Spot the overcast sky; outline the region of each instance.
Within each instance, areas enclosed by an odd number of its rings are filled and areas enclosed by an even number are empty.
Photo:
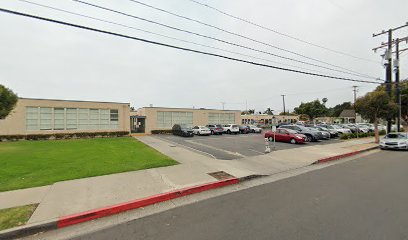
[[[130,102],[136,108],[150,105],[170,107],[222,108],[221,102],[225,102],[225,109],[238,109],[253,108],[260,112],[269,106],[278,113],[283,110],[281,94],[286,94],[286,107],[291,110],[302,102],[328,97],[328,107],[353,99],[352,86],[359,85],[359,96],[375,88],[376,84],[356,83],[286,72],[168,48],[36,20],[4,13],[0,13],[1,36],[0,41],[0,82],[18,93],[19,97]],[[220,28],[344,68],[375,77],[384,78],[384,70],[381,64],[380,52],[374,53],[371,49],[386,40],[386,35],[373,38],[372,33],[402,25],[407,21],[408,0],[381,1],[377,0],[296,0],[278,1],[272,0],[232,1],[198,0],[224,11],[286,34],[332,49],[354,55],[371,61],[360,60],[311,46],[256,27],[226,16],[187,0],[139,0],[145,3],[216,26]],[[170,39],[127,28],[100,22],[32,5],[15,0],[0,0],[0,7],[98,28],[165,43],[283,67],[287,64],[294,65],[296,69],[302,68],[335,76],[367,80],[369,79],[294,62],[185,33],[91,7],[68,0],[29,0],[39,3],[107,20],[173,37],[265,59],[261,60]],[[344,70],[282,51],[205,26],[169,15],[126,0],[82,0],[119,11],[263,51],[339,70]],[[408,78],[408,55],[407,50],[401,57],[401,78]],[[408,27],[397,31],[396,36],[408,36]],[[408,44],[403,43],[400,48],[407,48]]]

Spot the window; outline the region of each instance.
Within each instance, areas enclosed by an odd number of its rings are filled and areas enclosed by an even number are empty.
[[[233,113],[209,113],[208,118],[209,123],[218,124],[223,124],[234,123],[235,121],[235,114]]]
[[[39,107],[26,107],[26,129],[30,131],[41,130],[73,130],[78,129],[82,130],[103,129],[117,129],[119,126],[119,115],[117,109],[98,109],[76,108],[61,108]]]
[[[69,130],[77,129],[78,127],[78,122],[77,109],[75,108],[67,108],[66,111],[66,129]]]
[[[54,125],[53,129],[56,130],[64,130],[65,128],[65,109],[63,108],[54,108]]]
[[[158,111],[157,114],[157,127],[160,128],[166,128],[170,129],[175,124],[184,124],[188,126],[192,126],[193,122],[193,113],[191,112],[172,112]]]
[[[27,107],[26,110],[26,129],[29,130],[39,130],[39,108],[37,107]]]
[[[78,109],[78,129],[82,129],[84,130],[89,129],[89,122],[90,124],[89,117],[89,109]]]
[[[110,112],[110,128],[114,129],[118,128],[118,122],[119,118],[118,114],[118,110],[111,109]]]
[[[52,130],[52,110],[54,109],[50,108],[46,107],[47,108],[40,108],[40,130]]]

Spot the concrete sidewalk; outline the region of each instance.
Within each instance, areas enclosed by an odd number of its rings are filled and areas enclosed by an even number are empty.
[[[0,193],[0,209],[34,203],[40,203],[38,207],[28,222],[33,223],[121,203],[183,188],[216,181],[217,180],[207,173],[222,171],[226,172],[238,178],[247,177],[253,175],[269,175],[307,166],[319,159],[332,156],[370,148],[374,146],[371,138],[347,141],[333,144],[309,146],[294,149],[282,150],[262,155],[227,161],[218,160],[210,155],[180,146],[176,144],[164,141],[156,137],[148,136],[142,136],[137,139],[180,162],[180,164],[173,166],[94,177],[60,182],[45,187],[13,191]]]

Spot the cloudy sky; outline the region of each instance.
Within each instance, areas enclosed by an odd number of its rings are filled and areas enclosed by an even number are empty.
[[[282,94],[286,94],[286,107],[292,109],[302,102],[327,97],[329,106],[353,99],[352,86],[357,84],[360,96],[374,88],[376,84],[356,83],[287,72],[168,48],[69,27],[0,12],[0,27],[2,31],[0,41],[0,83],[14,90],[20,97],[130,102],[136,108],[150,105],[172,107],[192,107],[221,108],[224,101],[226,109],[239,109],[254,108],[259,112],[269,107],[278,112],[282,111]],[[228,44],[179,31],[68,0],[29,0],[37,3],[121,24],[127,27],[102,22],[34,5],[18,0],[0,0],[0,7],[115,32],[159,42],[277,66],[341,77],[373,81],[369,78],[355,75],[367,75],[377,78],[384,78],[384,70],[381,64],[380,52],[374,53],[371,49],[387,39],[385,35],[373,38],[372,34],[388,28],[403,25],[407,20],[408,0],[381,1],[377,0],[313,0],[307,1],[295,0],[279,1],[271,0],[233,1],[197,0],[239,17],[247,19],[263,26],[318,45],[365,59],[363,60],[315,47],[229,17],[188,0],[137,0],[144,3],[221,28],[257,41],[250,40],[155,10],[129,0],[82,0],[101,6],[235,44]],[[401,57],[401,78],[408,78],[408,55],[407,50]],[[400,37],[408,36],[408,27],[398,31],[395,35]],[[283,58],[290,58],[307,63],[294,62]],[[275,46],[295,53],[279,50],[270,46]],[[179,40],[190,41],[197,44],[187,43]],[[353,70],[353,75],[344,73]],[[400,48],[408,47],[404,42]],[[214,49],[196,44],[219,48]],[[155,33],[143,32],[135,28]]]

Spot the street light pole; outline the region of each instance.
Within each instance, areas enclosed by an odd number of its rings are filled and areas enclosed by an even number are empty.
[[[283,108],[284,116],[286,114],[285,103],[285,96],[287,95],[281,95],[283,98]]]

